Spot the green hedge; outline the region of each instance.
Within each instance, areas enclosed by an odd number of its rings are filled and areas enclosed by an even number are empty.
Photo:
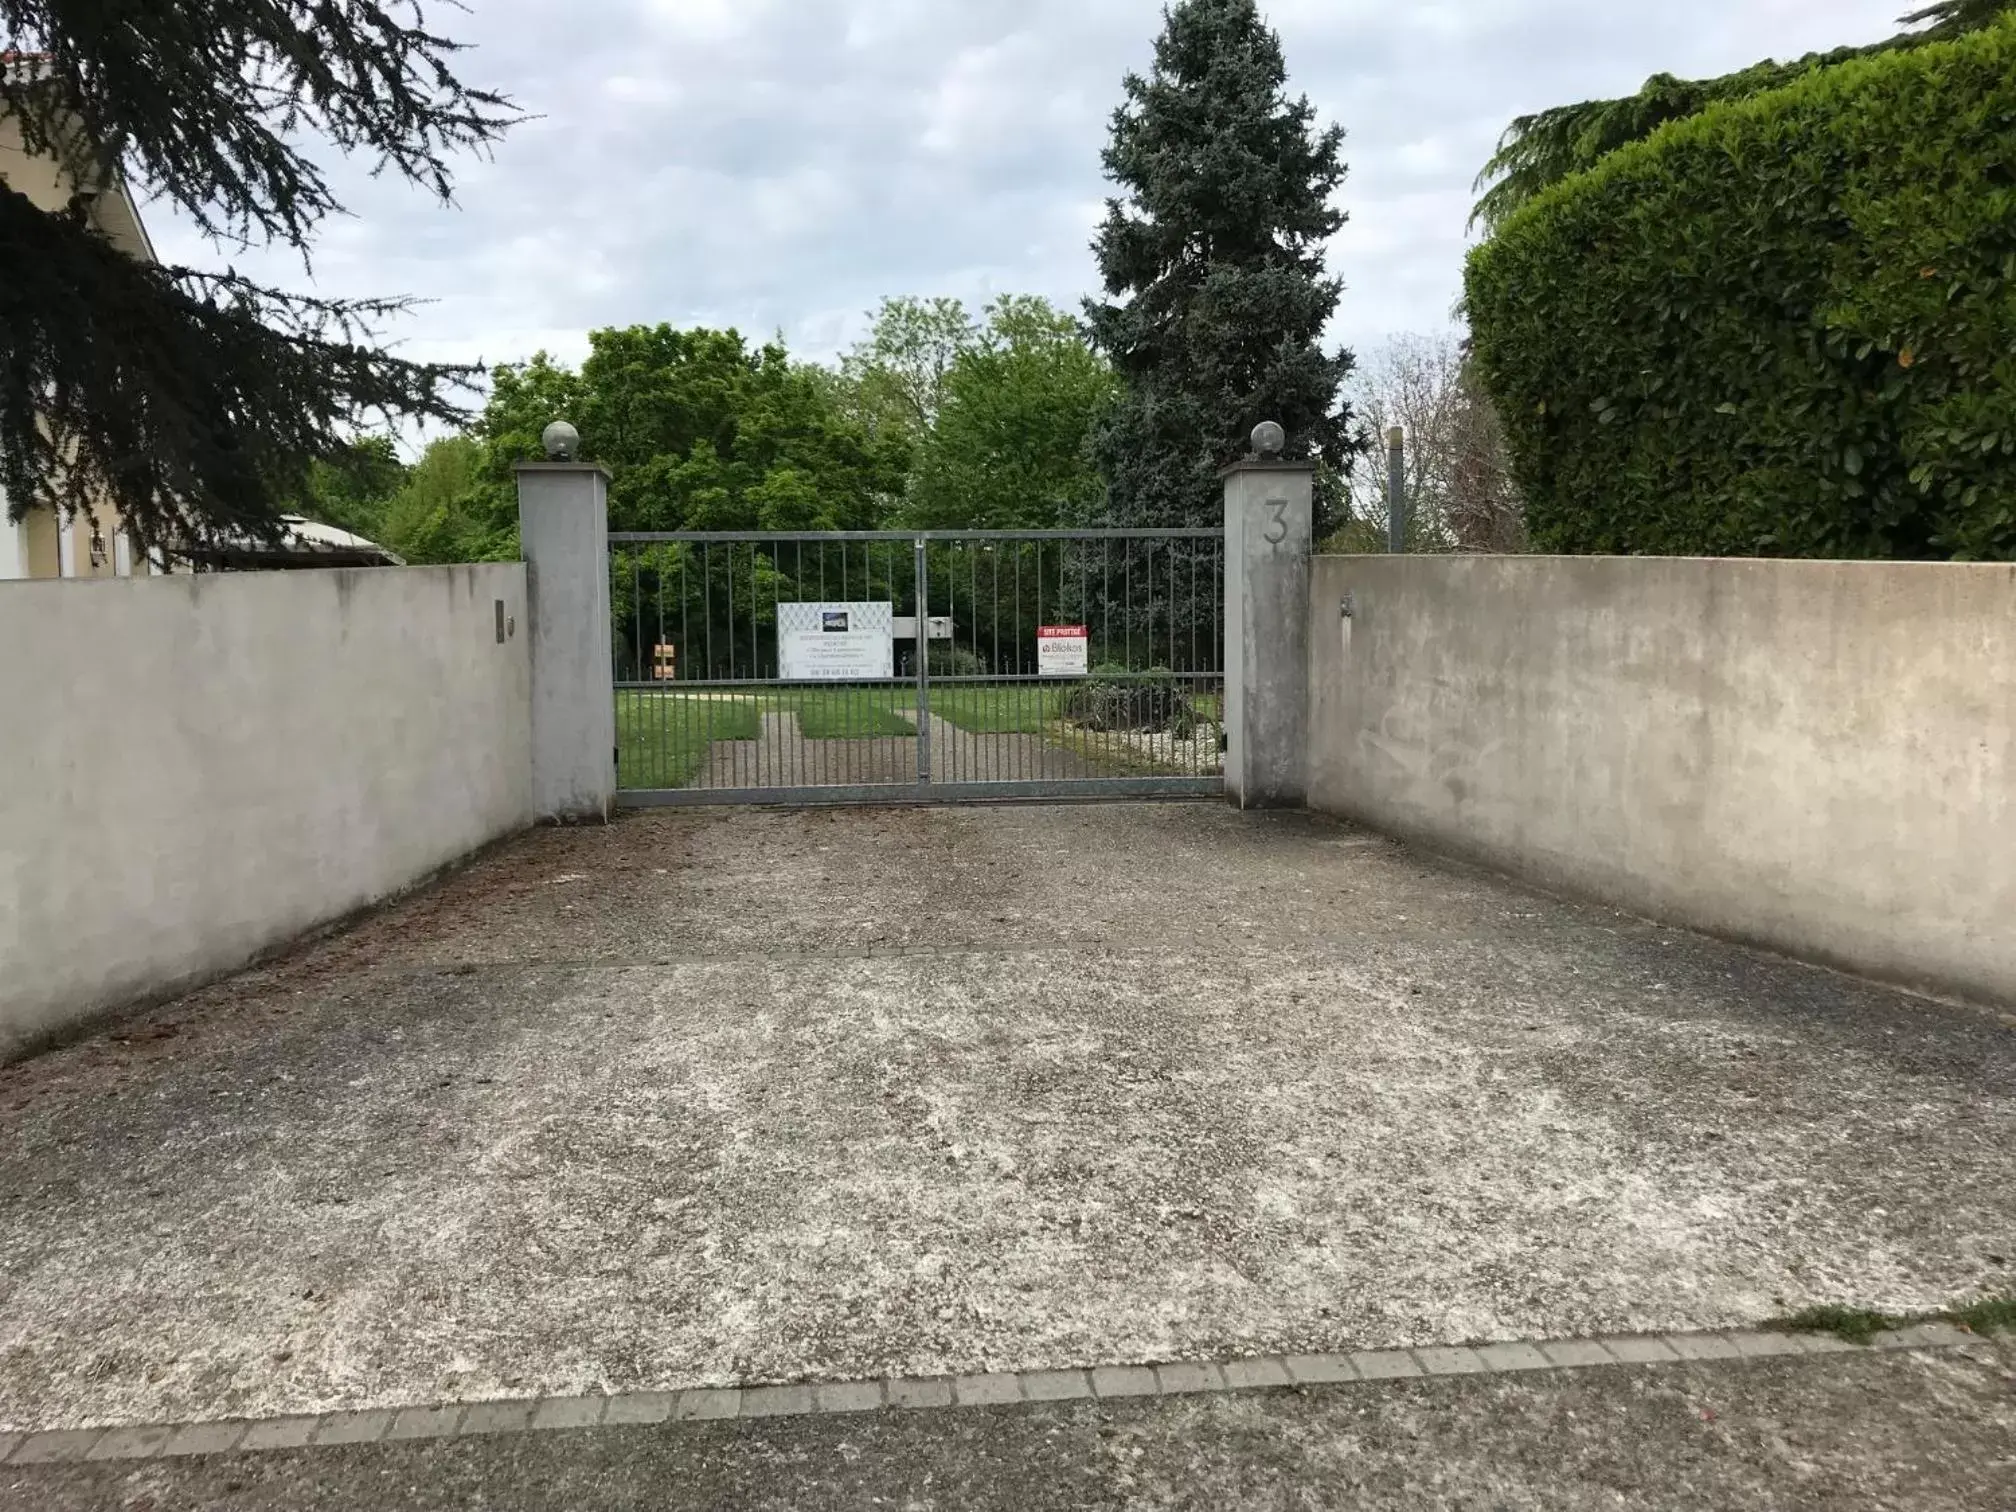
[[[1967,39],[1835,66],[1776,92],[1714,108],[1622,150],[1536,199],[1470,256],[1466,289],[1479,366],[1501,412],[1535,547],[1559,552],[2016,559],[2016,26],[2006,23]]]

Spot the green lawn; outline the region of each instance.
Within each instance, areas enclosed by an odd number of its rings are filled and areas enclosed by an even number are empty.
[[[704,766],[712,741],[757,740],[764,712],[793,712],[806,739],[867,739],[914,735],[915,690],[911,685],[883,685],[757,688],[745,693],[623,690],[616,694],[620,786],[632,789],[686,787]],[[1123,771],[1155,769],[1099,737],[1066,729],[1060,721],[1069,683],[932,683],[930,697],[933,714],[970,733],[1015,733],[1047,736],[1094,764]],[[1219,717],[1219,696],[1195,695],[1198,713],[1209,720]]]
[[[931,712],[959,728],[974,733],[1043,733],[1053,728],[1060,717],[1066,689],[1058,685],[933,683],[929,693]]]
[[[915,686],[885,686],[829,689],[784,689],[764,696],[769,707],[797,710],[802,731],[809,738],[865,738],[891,734],[915,734]],[[934,681],[929,691],[932,714],[971,733],[1043,733],[1053,730],[1060,717],[1066,689],[1061,684],[967,684]]]
[[[736,694],[720,692],[689,693],[624,690],[616,694],[620,787],[634,789],[683,787],[691,784],[705,763],[711,742],[758,739],[764,712],[795,712],[803,735],[813,739],[853,739],[915,734],[915,723],[901,717],[895,709],[915,707],[912,690],[871,687],[795,687]]]
[[[622,691],[616,694],[616,719],[619,755],[619,786],[633,789],[682,787],[689,784],[705,762],[710,743],[717,740],[756,740],[760,731],[760,707],[755,700],[707,695]]]
[[[801,733],[808,739],[851,739],[916,734],[915,723],[902,717],[898,710],[915,707],[914,689],[883,686],[805,687],[782,688],[764,696],[767,707],[797,713]]]
[[[1055,733],[1071,683],[966,684],[933,682],[930,691],[931,712],[962,729],[976,733]],[[1219,719],[1222,699],[1218,693],[1191,695],[1198,717],[1215,722]],[[912,696],[906,691],[898,696],[908,700]]]

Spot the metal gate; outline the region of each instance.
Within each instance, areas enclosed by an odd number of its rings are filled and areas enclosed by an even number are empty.
[[[610,533],[619,798],[624,805],[910,801],[1204,795],[1222,791],[1224,537],[1218,529],[934,532]]]

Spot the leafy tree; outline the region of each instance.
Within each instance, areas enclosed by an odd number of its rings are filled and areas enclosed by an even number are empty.
[[[386,505],[405,483],[406,471],[393,440],[387,436],[366,436],[353,441],[345,454],[332,461],[316,460],[311,464],[304,494],[296,504],[298,513],[382,543]]]
[[[959,299],[904,297],[885,299],[876,314],[870,336],[842,358],[841,375],[852,387],[856,416],[872,434],[890,426],[915,439],[930,428],[939,414],[948,377],[959,356],[972,348],[979,334]]]
[[[515,489],[499,490],[484,482],[485,448],[472,437],[460,434],[432,440],[410,467],[400,460],[392,437],[368,436],[353,443],[351,460],[342,464],[315,463],[308,494],[297,507],[311,518],[363,535],[393,550],[411,565],[513,559],[518,555]]]
[[[1817,70],[1861,58],[1951,38],[1982,29],[2016,6],[2016,0],[1945,0],[1902,17],[1902,24],[1925,27],[1868,47],[1848,47],[1810,55],[1789,64],[1766,61],[1720,78],[1689,82],[1664,73],[1652,77],[1635,96],[1557,107],[1515,119],[1475,183],[1481,194],[1473,212],[1472,221],[1494,232],[1510,215],[1560,179],[1588,169],[1605,156],[1675,120],[1689,118],[1715,105],[1779,89]]]
[[[501,371],[478,435],[485,444],[485,478],[508,477],[512,462],[540,455],[538,432],[563,415],[579,427],[583,455],[611,468],[611,526],[621,531],[873,529],[901,498],[910,451],[907,436],[887,430],[877,434],[840,407],[834,385],[791,359],[779,341],[752,350],[737,332],[657,326],[592,331],[589,356],[575,375],[542,359],[523,369]],[[612,580],[612,618],[621,664],[641,672],[648,648],[663,636],[682,646],[683,665],[692,675],[743,673],[774,653],[774,603],[817,594],[787,577],[786,568],[817,570],[820,554],[725,544],[701,551],[680,543],[625,550],[626,565]]]
[[[61,159],[81,191],[66,210],[50,213],[0,185],[0,480],[17,515],[34,504],[108,497],[143,548],[231,528],[272,535],[282,500],[308,491],[311,463],[344,461],[359,418],[413,416],[452,423],[464,418],[455,396],[469,370],[396,358],[373,343],[374,324],[406,306],[397,299],[337,300],[285,294],[233,273],[150,265],[125,256],[91,226],[89,201],[127,177],[139,193],[164,195],[221,243],[278,242],[307,255],[318,223],[341,210],[312,151],[315,137],[447,199],[453,153],[493,142],[516,116],[502,96],[463,85],[452,69],[457,44],[424,28],[418,6],[402,0],[204,0],[108,5],[105,0],[0,0],[0,36],[13,54],[0,72],[0,109],[19,123],[28,151]]]
[[[525,363],[500,365],[492,371],[489,399],[468,433],[484,447],[483,480],[515,488],[511,468],[516,461],[539,459],[545,455],[541,439],[544,428],[558,418],[574,416],[583,401],[579,375],[560,365],[542,350]]]
[[[1454,333],[1432,335],[1406,334],[1391,337],[1361,364],[1350,385],[1354,406],[1373,437],[1382,438],[1391,425],[1405,430],[1408,549],[1414,551],[1513,551],[1522,544],[1522,501],[1514,484],[1494,407],[1484,392],[1464,342]],[[1386,468],[1367,466],[1351,482],[1351,520],[1335,543],[1336,550],[1386,551],[1389,507]]]
[[[1088,347],[1074,319],[1037,297],[1005,296],[987,307],[986,326],[975,344],[958,353],[945,377],[936,422],[921,445],[904,520],[922,528],[1024,529],[1053,527],[1099,514],[1104,489],[1089,450],[1093,432],[1118,393],[1110,364]]]
[[[1106,511],[1115,524],[1207,525],[1221,518],[1219,470],[1245,452],[1253,425],[1272,418],[1287,428],[1290,457],[1313,458],[1346,473],[1353,448],[1350,419],[1336,392],[1353,365],[1348,352],[1327,353],[1320,342],[1342,287],[1324,274],[1323,244],[1346,220],[1330,201],[1344,177],[1341,127],[1318,129],[1308,100],[1287,98],[1282,50],[1251,0],[1181,0],[1167,14],[1148,77],[1129,74],[1103,164],[1121,189],[1093,246],[1111,303],[1087,303],[1094,343],[1112,358],[1125,390],[1096,444],[1109,492]]]
[[[834,405],[832,392],[775,342],[752,351],[736,331],[678,330],[664,325],[592,332],[591,354],[581,369],[574,415],[586,453],[612,468],[612,524],[628,529],[862,529],[877,525],[901,495],[909,445],[901,436],[874,436]]]
[[[873,438],[840,408],[830,375],[791,360],[777,344],[751,351],[738,333],[658,325],[593,331],[589,356],[577,373],[539,352],[529,362],[496,368],[488,403],[467,433],[434,441],[414,466],[355,485],[340,483],[335,468],[319,472],[310,512],[333,523],[370,522],[379,540],[413,562],[509,559],[517,554],[516,462],[544,456],[541,433],[557,417],[571,420],[582,430],[584,455],[611,468],[611,525],[618,530],[871,528],[882,523],[901,498],[909,448],[900,437]],[[358,442],[355,457],[392,457],[389,440]]]
[[[529,363],[496,370],[490,402],[471,434],[482,446],[479,485],[509,491],[513,463],[543,456],[539,435],[554,418],[569,418],[581,431],[583,455],[611,468],[611,525],[626,530],[862,529],[879,525],[901,497],[910,448],[901,436],[874,436],[838,406],[833,387],[774,343],[752,350],[736,331],[678,330],[664,324],[592,331],[590,355],[576,374],[540,354]]]
[[[509,497],[508,513],[499,510],[497,491],[482,484],[483,449],[473,438],[461,434],[433,440],[407,472],[400,489],[384,504],[380,540],[412,564],[455,562],[513,560],[519,555],[515,495]]]
[[[409,500],[387,509],[411,535],[387,526],[388,544],[412,562],[511,560],[518,555],[517,489],[512,464],[545,456],[540,434],[556,418],[574,416],[581,403],[580,378],[541,350],[528,363],[501,365],[492,371],[489,400],[455,448],[436,442],[415,467],[425,505]]]
[[[1927,29],[1922,35],[1929,40],[1947,40],[1991,25],[2012,7],[2012,0],[1940,0],[1901,18],[1905,25],[1925,24]]]

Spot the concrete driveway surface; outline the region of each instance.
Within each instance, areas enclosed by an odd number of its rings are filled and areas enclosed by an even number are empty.
[[[0,1074],[0,1431],[241,1418],[506,1398],[1188,1360],[1748,1325],[1817,1302],[1922,1310],[2016,1288],[2016,1044],[2008,1018],[1916,999],[1433,862],[1340,823],[1195,805],[661,813],[515,839],[434,888],[277,961]],[[2006,1355],[1979,1382],[2007,1393]]]

